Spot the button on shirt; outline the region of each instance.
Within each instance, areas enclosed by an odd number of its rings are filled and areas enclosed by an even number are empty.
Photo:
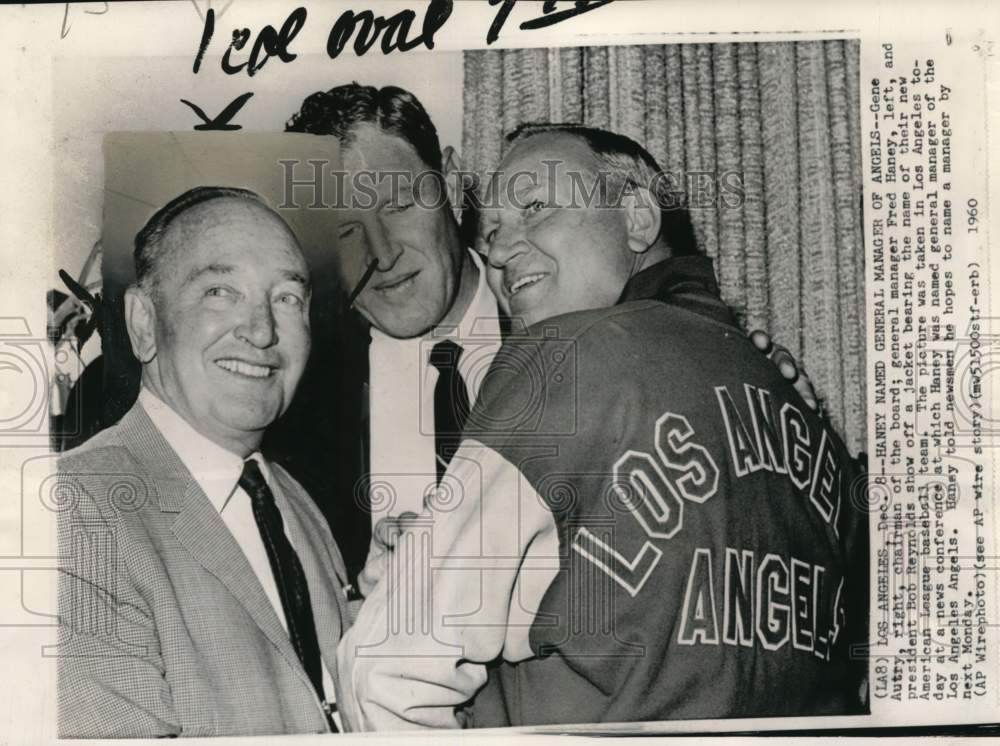
[[[470,405],[474,406],[480,385],[502,344],[497,303],[487,283],[483,262],[475,252],[469,251],[470,259],[478,269],[477,290],[457,327],[437,327],[423,337],[404,340],[393,338],[373,328],[369,356],[370,371],[371,483],[370,497],[373,525],[386,515],[398,515],[406,511],[422,512],[424,495],[436,487],[436,465],[434,411],[434,391],[439,372],[429,363],[430,352],[436,342],[449,338],[463,348],[458,368],[467,386]]]
[[[140,392],[139,401],[150,418],[215,508],[242,550],[286,632],[287,625],[278,590],[261,536],[253,515],[250,497],[237,485],[243,469],[243,459],[213,442],[197,431],[171,408],[145,387]],[[257,461],[264,477],[272,491],[277,494],[280,490],[261,454],[256,453],[251,456]],[[328,702],[333,703],[335,699],[333,682],[324,660],[322,666],[323,688]],[[342,730],[336,711],[334,717],[338,727]]]

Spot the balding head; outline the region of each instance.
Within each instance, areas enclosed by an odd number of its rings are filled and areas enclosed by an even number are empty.
[[[134,259],[136,283],[147,290],[153,290],[157,284],[162,267],[170,265],[170,250],[185,246],[185,238],[190,238],[192,231],[197,231],[198,224],[208,225],[225,222],[232,215],[241,213],[240,204],[246,211],[270,213],[274,221],[280,222],[289,236],[297,243],[291,231],[280,217],[254,192],[243,188],[216,186],[199,186],[185,192],[172,200],[153,214],[136,236],[134,246]]]

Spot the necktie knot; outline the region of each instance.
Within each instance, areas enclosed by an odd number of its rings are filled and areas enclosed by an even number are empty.
[[[429,360],[430,364],[434,367],[441,373],[448,371],[457,371],[463,348],[451,340],[442,340],[434,345],[431,351]]]
[[[273,503],[273,494],[268,486],[265,478],[256,459],[249,458],[244,461],[243,470],[239,479],[239,486],[250,496],[252,503]]]

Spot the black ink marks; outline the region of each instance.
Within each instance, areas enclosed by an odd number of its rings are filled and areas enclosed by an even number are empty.
[[[360,29],[354,39],[354,51],[359,56],[364,55],[381,36],[381,48],[384,55],[396,50],[406,52],[422,44],[428,49],[434,49],[434,37],[452,13],[454,0],[432,0],[425,10],[421,34],[413,39],[408,39],[411,26],[417,17],[414,11],[406,9],[387,19],[380,15],[376,17],[370,9],[356,13],[350,10],[343,12],[330,31],[327,43],[327,53],[330,58],[335,58],[341,53],[360,24]]]
[[[236,74],[246,63],[236,66],[232,66],[229,61],[232,50],[241,50],[250,38],[250,31],[246,28],[234,29],[231,42],[223,57],[221,65],[223,70],[226,74]],[[252,76],[256,71],[252,66],[248,71],[248,75]]]
[[[265,25],[255,40],[248,60],[237,64],[231,64],[231,53],[244,49],[252,34],[248,28],[234,29],[232,40],[223,57],[221,65],[224,72],[230,75],[236,74],[245,68],[248,75],[252,77],[272,56],[276,56],[284,63],[293,61],[298,56],[287,49],[289,45],[302,28],[306,20],[307,12],[304,7],[298,7],[287,18],[278,32],[270,25]],[[214,29],[214,11],[210,8],[206,15],[205,31],[202,38],[202,46],[206,47]],[[195,65],[199,65],[203,49],[201,46]],[[262,51],[263,58],[259,59]]]
[[[490,4],[494,6],[502,2],[503,4],[493,21],[487,35],[486,42],[488,45],[493,43],[499,38],[499,33],[506,21],[513,7],[515,0],[489,0]]]
[[[204,19],[204,25],[203,32],[196,57],[193,66],[193,74],[198,74],[202,59],[214,32],[214,10],[209,8]]]
[[[520,23],[520,30],[534,30],[551,26],[568,19],[596,9],[608,4],[614,0],[576,0],[573,7],[556,12],[557,5],[555,0],[545,0],[542,9],[542,16]],[[486,40],[487,44],[493,44],[498,38],[501,30],[515,4],[516,0],[489,0],[491,5],[502,4],[489,30]]]
[[[534,30],[547,27],[568,19],[596,9],[609,3],[614,0],[576,0],[574,7],[555,13],[556,3],[551,0],[546,0],[543,6],[543,16],[524,22],[519,26],[523,30]]]
[[[253,92],[248,92],[241,95],[233,101],[217,115],[214,119],[210,119],[200,107],[193,103],[184,99],[179,100],[190,107],[197,116],[202,120],[202,124],[195,125],[193,129],[197,131],[233,131],[242,129],[241,125],[230,123],[233,117],[253,95]]]

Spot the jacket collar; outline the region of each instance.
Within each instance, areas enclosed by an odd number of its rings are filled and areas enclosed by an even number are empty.
[[[642,300],[655,300],[682,308],[733,326],[737,325],[734,314],[721,298],[711,258],[701,255],[688,255],[669,258],[652,265],[633,276],[625,286],[618,303]]]
[[[199,432],[179,414],[147,388],[143,387],[139,396],[139,403],[171,449],[178,457],[220,514],[236,489],[243,468],[244,458],[220,446]],[[260,459],[261,466],[266,479],[268,475],[267,465]]]
[[[141,404],[137,401],[117,424],[122,444],[138,462],[144,465],[151,478],[151,488],[156,493],[161,511],[176,513],[182,509],[189,491],[193,488],[197,489],[197,484],[175,452],[155,425]]]

